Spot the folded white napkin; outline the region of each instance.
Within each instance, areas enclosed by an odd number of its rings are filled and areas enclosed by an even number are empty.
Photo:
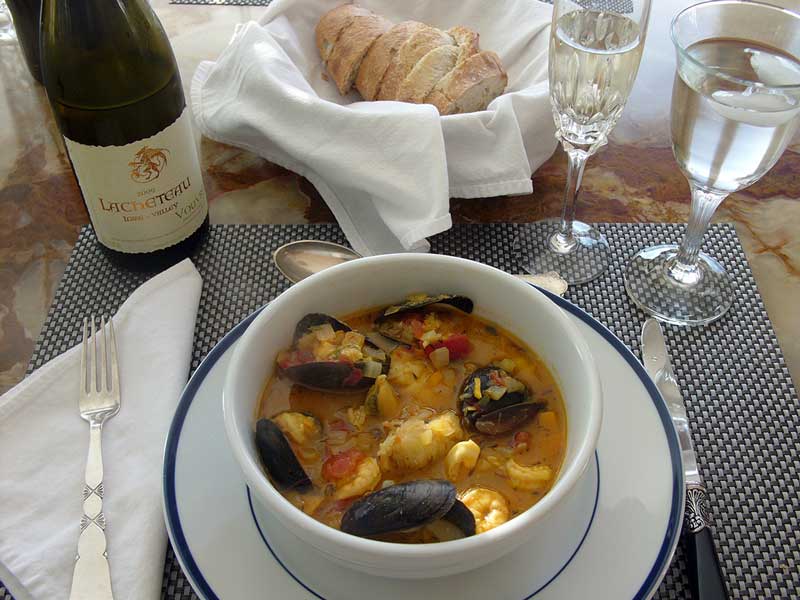
[[[411,18],[445,29],[460,23],[480,33],[480,47],[498,52],[509,75],[507,93],[493,101],[485,112],[439,117],[435,107],[394,102],[362,102],[355,91],[343,99],[332,82],[323,78],[323,67],[315,43],[314,30],[320,16],[343,0],[273,0],[260,21],[241,24],[217,61],[200,63],[192,81],[191,104],[200,130],[208,137],[249,150],[309,178],[326,201],[353,247],[364,255],[427,248],[426,237],[450,228],[449,197],[482,197],[531,192],[531,173],[551,155],[556,144],[547,87],[547,52],[552,6],[531,0],[488,2],[480,0],[358,0],[360,4],[397,23]]]
[[[160,598],[166,539],[161,497],[162,454],[166,434],[179,396],[189,374],[194,325],[203,281],[188,259],[144,283],[125,302],[114,317],[120,372],[121,409],[103,428],[104,508],[112,584],[116,600],[142,600]],[[78,408],[80,349],[78,345],[46,364],[0,398],[0,578],[17,600],[65,600],[69,595],[82,511],[82,494],[89,439],[89,424],[80,418]]]

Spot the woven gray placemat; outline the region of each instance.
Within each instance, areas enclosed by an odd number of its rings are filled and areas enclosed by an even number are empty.
[[[797,598],[800,580],[800,474],[797,461],[800,456],[800,404],[734,227],[714,224],[707,235],[705,248],[723,263],[737,281],[737,296],[732,309],[723,319],[707,327],[686,329],[667,327],[667,339],[676,372],[685,394],[701,467],[709,485],[722,564],[733,598]],[[285,289],[288,284],[271,264],[271,250],[292,239],[314,238],[346,243],[337,225],[212,226],[208,241],[193,259],[204,279],[191,366],[194,370],[217,341],[241,319]],[[113,312],[148,275],[128,273],[109,264],[98,249],[91,229],[83,229],[56,295],[30,365],[30,371],[77,343],[81,319],[88,313]],[[626,258],[646,245],[680,240],[683,225],[606,224],[598,226],[610,240],[612,254],[611,269],[595,282],[569,289],[567,298],[600,320],[638,354],[638,335],[645,315],[633,306],[625,294],[622,275]],[[432,251],[474,259],[511,272],[518,272],[512,253],[512,242],[520,226],[513,224],[461,225],[432,239]],[[196,598],[170,549],[166,557],[162,597],[168,600]],[[688,596],[681,549],[655,597],[661,599],[682,599]],[[0,600],[10,599],[0,583]]]

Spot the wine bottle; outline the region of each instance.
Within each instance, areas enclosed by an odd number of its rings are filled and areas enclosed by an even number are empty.
[[[158,269],[186,257],[203,237],[208,225],[208,207],[191,122],[174,54],[164,31],[147,0],[43,0],[41,29],[41,60],[44,85],[74,173],[100,245],[113,261],[136,270]]]

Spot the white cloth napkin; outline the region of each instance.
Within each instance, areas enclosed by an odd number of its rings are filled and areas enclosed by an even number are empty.
[[[552,6],[531,0],[488,2],[480,0],[358,0],[360,4],[396,22],[414,19],[445,29],[460,23],[479,32],[481,48],[497,51],[510,77],[507,92],[491,103],[485,112],[439,117],[435,107],[394,102],[363,102],[355,91],[342,99],[332,82],[323,79],[323,68],[315,43],[314,30],[320,16],[343,0],[273,0],[260,22],[242,23],[216,62],[202,62],[195,72],[191,90],[192,107],[199,129],[208,137],[249,150],[308,178],[326,201],[353,247],[364,255],[427,248],[426,237],[450,228],[449,197],[473,198],[531,192],[531,173],[551,155],[556,146],[547,85],[547,52]]]
[[[189,372],[194,325],[203,281],[188,258],[143,284],[125,302],[114,317],[120,371],[121,409],[103,428],[104,508],[112,584],[116,600],[143,600],[160,598],[166,539],[161,496],[162,455],[165,438],[176,404]],[[46,364],[0,398],[0,578],[17,600],[59,600],[68,598],[82,512],[82,495],[90,429],[78,412],[80,349],[78,345]]]

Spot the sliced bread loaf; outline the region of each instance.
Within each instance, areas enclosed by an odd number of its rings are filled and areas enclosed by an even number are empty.
[[[499,57],[492,51],[482,51],[471,56],[440,80],[424,101],[435,105],[439,111],[440,115],[446,115],[484,110],[493,99],[504,92],[508,80],[507,75],[501,64]]]
[[[395,55],[385,73],[378,90],[376,100],[395,100],[401,84],[419,60],[432,50],[440,46],[454,45],[454,39],[445,32],[433,27],[425,26],[414,34],[403,44]]]
[[[455,67],[459,54],[459,47],[452,45],[443,45],[432,50],[419,60],[398,88],[397,101],[417,103],[422,103],[438,82],[443,77]]]
[[[369,100],[375,99],[381,81],[393,58],[403,44],[415,33],[427,25],[414,21],[405,21],[396,25],[376,40],[363,60],[356,79],[356,87],[364,99]]]
[[[331,10],[322,16],[316,27],[315,34],[317,47],[324,62],[327,63],[329,57],[339,36],[344,29],[352,23],[355,16],[366,16],[372,14],[370,11],[353,4],[343,4]]]
[[[344,29],[339,36],[328,59],[327,68],[340,93],[345,95],[352,88],[363,59],[375,41],[392,27],[392,23],[379,15],[371,14],[364,16],[355,16],[351,24]]]
[[[463,63],[466,59],[480,51],[479,44],[479,34],[471,29],[461,26],[455,26],[446,31],[455,41],[459,48],[459,54],[456,65]]]

